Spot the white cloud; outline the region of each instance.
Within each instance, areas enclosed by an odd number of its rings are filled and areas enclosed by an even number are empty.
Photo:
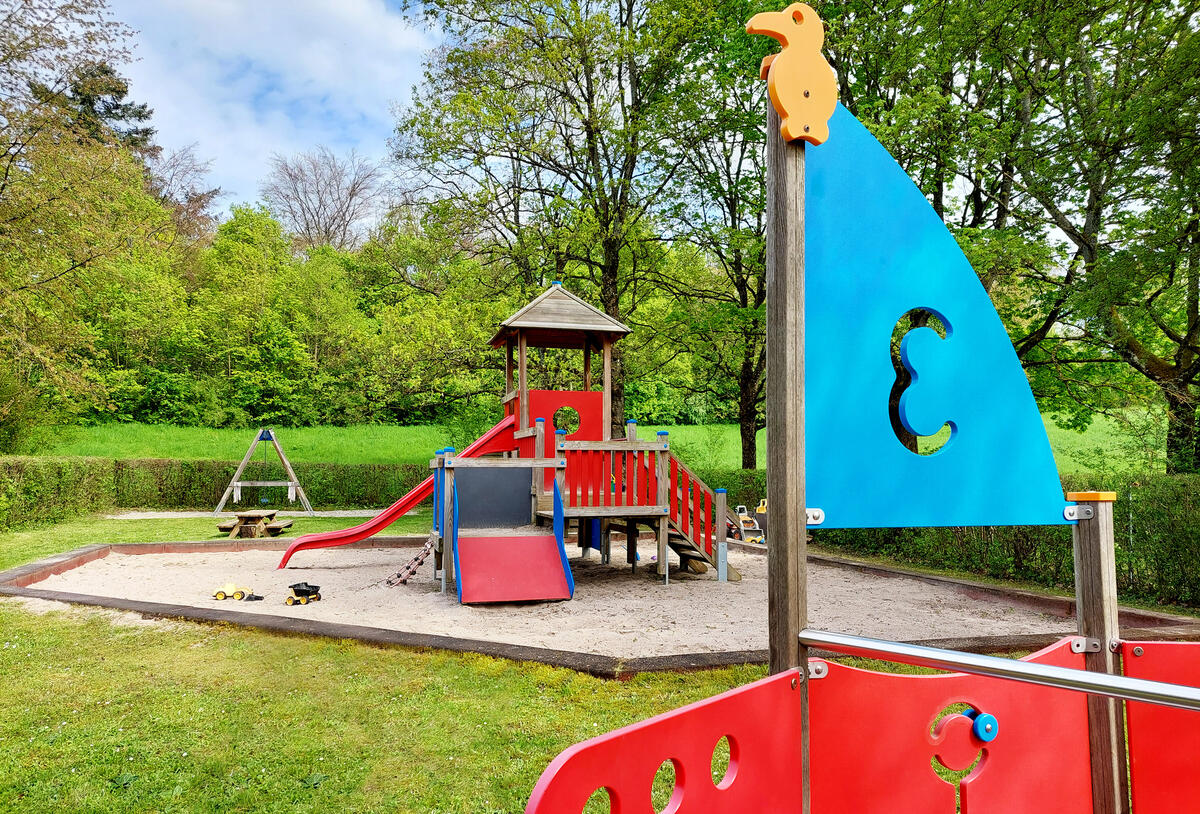
[[[383,158],[392,124],[391,103],[408,99],[411,87],[419,81],[422,55],[434,44],[430,34],[410,26],[399,12],[376,0],[109,0],[114,15],[135,29],[135,62],[122,68],[131,83],[130,99],[151,105],[160,143],[170,150],[195,142],[198,157],[213,160],[211,181],[226,190],[225,204],[256,200],[258,186],[272,152],[292,153],[325,143],[340,153],[353,148],[366,155]]]

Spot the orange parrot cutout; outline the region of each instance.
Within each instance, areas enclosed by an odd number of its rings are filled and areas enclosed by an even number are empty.
[[[823,143],[829,136],[828,122],[835,110],[837,102],[837,84],[833,70],[820,51],[824,41],[824,25],[814,10],[804,3],[793,3],[781,12],[763,12],[752,17],[746,28],[748,33],[769,36],[781,42],[782,50],[777,54],[764,57],[760,76],[768,82],[768,92],[774,107],[781,119],[781,134],[785,141],[803,140],[815,145]]]

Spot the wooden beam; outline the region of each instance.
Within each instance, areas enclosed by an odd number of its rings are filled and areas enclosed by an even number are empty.
[[[767,105],[766,273],[767,277],[767,378],[766,393],[768,526],[771,535],[768,551],[769,672],[776,673],[798,666],[806,674],[807,650],[799,645],[798,633],[807,625],[804,406],[804,142],[785,142],[780,135],[780,119],[772,104]],[[811,813],[807,675],[799,688],[801,695],[800,763],[802,795],[799,808],[803,814]]]
[[[1085,652],[1085,669],[1115,675],[1120,673],[1117,656],[1110,646],[1119,640],[1113,513],[1114,492],[1101,493],[1068,493],[1067,498],[1091,509],[1092,517],[1079,520],[1073,531],[1076,596],[1076,612],[1079,635],[1100,643],[1099,651]],[[1096,814],[1122,814],[1129,811],[1123,702],[1090,694],[1087,698],[1091,763],[1093,810]]]
[[[561,468],[566,466],[566,458],[506,458],[484,457],[462,457],[448,456],[444,464],[447,469],[462,468]]]
[[[603,357],[603,379],[602,420],[603,424],[602,435],[602,440],[611,440],[612,411],[612,340],[606,335],[603,339],[602,353]]]
[[[529,428],[530,423],[530,413],[528,393],[527,358],[527,345],[525,333],[522,329],[518,334],[518,389],[519,405],[518,430]]]

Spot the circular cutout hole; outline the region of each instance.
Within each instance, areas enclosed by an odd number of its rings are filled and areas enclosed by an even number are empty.
[[[582,810],[581,814],[611,814],[612,810],[612,804],[609,790],[605,787],[600,787],[587,800]]]
[[[681,804],[683,796],[683,788],[682,767],[674,758],[663,761],[656,772],[651,792],[651,800],[654,811],[660,814],[670,814],[677,811]]]
[[[711,762],[711,774],[714,785],[719,789],[726,789],[731,785],[735,778],[737,770],[736,749],[730,736],[722,736],[714,746]]]
[[[553,426],[554,430],[565,430],[568,437],[573,435],[580,429],[580,416],[577,410],[568,406],[562,406],[556,410],[552,418]]]

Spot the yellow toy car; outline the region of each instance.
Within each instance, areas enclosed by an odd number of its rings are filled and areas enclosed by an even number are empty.
[[[218,600],[223,600],[230,598],[239,601],[251,598],[262,598],[256,596],[251,589],[237,586],[235,583],[227,583],[222,587],[213,592],[213,597]]]

